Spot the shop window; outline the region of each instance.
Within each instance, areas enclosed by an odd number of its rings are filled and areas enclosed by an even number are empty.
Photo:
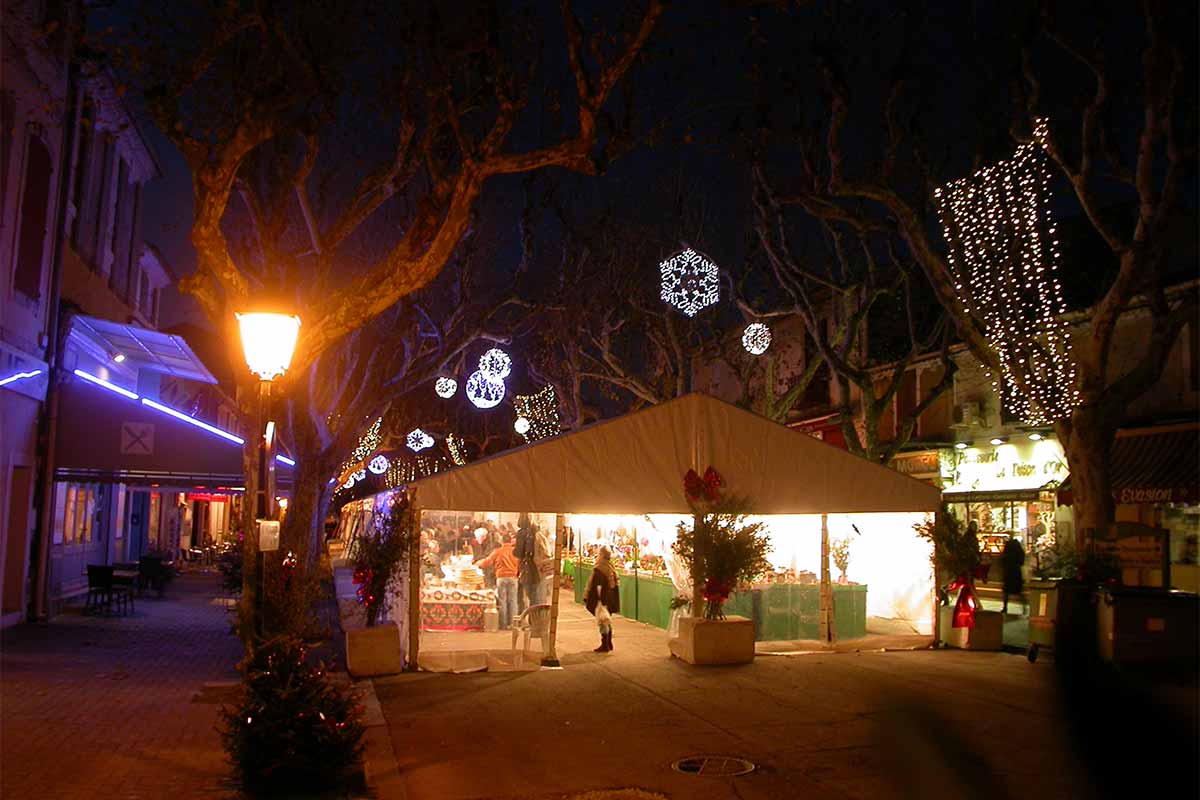
[[[157,548],[159,544],[159,534],[161,503],[161,495],[155,491],[150,497],[149,509],[148,540],[149,544],[152,549]]]
[[[31,135],[28,139],[25,178],[22,194],[17,259],[14,271],[14,288],[31,299],[39,299],[41,294],[41,282],[46,240],[52,166],[50,152],[39,137]]]

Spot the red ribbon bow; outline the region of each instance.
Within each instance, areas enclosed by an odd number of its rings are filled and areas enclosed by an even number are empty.
[[[966,574],[958,576],[948,587],[946,591],[961,590],[955,605],[952,627],[974,629],[976,613],[980,605],[974,590],[972,581]]]
[[[710,465],[702,477],[693,469],[689,469],[684,478],[685,493],[690,501],[695,502],[703,498],[710,502],[715,502],[720,499],[720,489],[724,484],[723,477]]]

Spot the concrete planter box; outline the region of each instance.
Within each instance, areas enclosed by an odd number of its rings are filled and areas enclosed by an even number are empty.
[[[1000,612],[979,610],[976,613],[976,624],[973,629],[952,627],[954,606],[942,606],[940,612],[941,640],[948,646],[962,649],[981,650],[1002,650],[1003,634],[1003,617]]]
[[[679,637],[669,640],[671,654],[689,663],[699,665],[718,664],[739,664],[753,661],[755,654],[755,633],[753,621],[743,617],[731,616],[723,620],[709,620],[683,616],[679,620]]]
[[[366,677],[401,673],[403,669],[399,629],[394,623],[385,622],[373,627],[346,630],[346,655],[348,672],[355,677]]]

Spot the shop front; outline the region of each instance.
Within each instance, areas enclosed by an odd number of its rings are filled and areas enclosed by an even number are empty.
[[[810,641],[816,646],[873,635],[903,636],[927,645],[934,634],[934,598],[929,546],[912,528],[939,507],[939,490],[703,394],[690,396],[414,482],[407,487],[421,513],[420,581],[408,598],[411,661],[426,669],[504,668],[528,633],[535,651],[524,659],[527,664],[595,647],[595,625],[581,604],[597,551],[607,546],[620,574],[621,615],[669,632],[692,588],[672,550],[679,524],[691,524],[693,512],[685,496],[682,479],[689,469],[714,469],[724,479],[726,496],[743,498],[750,519],[763,521],[772,544],[771,571],[735,592],[725,611],[754,621],[756,638],[769,651],[775,643]],[[514,577],[496,550],[523,539],[534,542],[538,571],[530,578],[522,568],[515,577],[516,603],[510,601]]]
[[[1154,576],[1139,576],[1137,583],[1162,586],[1165,581],[1171,588],[1192,593],[1200,592],[1200,460],[1200,423],[1187,423],[1118,431],[1110,458],[1112,488],[1117,523],[1138,523],[1156,531],[1166,540],[1168,576],[1155,584]],[[1065,506],[1073,505],[1074,499],[1071,482],[1068,477],[1057,494],[1058,501]]]
[[[999,443],[950,451],[942,460],[943,499],[958,519],[965,524],[975,523],[985,561],[998,557],[1009,538],[1018,538],[1027,555],[1027,566],[1033,566],[1039,554],[1060,537],[1074,535],[1070,512],[1057,504],[1056,491],[1067,475],[1066,459],[1060,442],[1048,436],[1034,439],[1023,436]]]

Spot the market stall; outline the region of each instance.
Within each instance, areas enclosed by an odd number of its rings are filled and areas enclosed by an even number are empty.
[[[929,545],[918,538],[912,527],[938,508],[941,493],[935,488],[716,399],[695,394],[410,483],[425,529],[455,530],[458,550],[481,521],[497,526],[523,512],[533,512],[533,529],[553,534],[558,574],[566,573],[580,593],[590,573],[589,556],[601,545],[611,547],[620,573],[623,614],[662,628],[670,627],[672,599],[691,596],[670,549],[679,522],[690,523],[692,513],[681,484],[685,472],[712,467],[724,477],[726,496],[744,498],[747,512],[764,521],[773,544],[771,573],[733,597],[728,611],[754,619],[760,640],[803,639],[815,636],[813,608],[828,607],[833,621],[828,634],[849,638],[871,632],[871,619],[895,622],[906,632],[929,637],[933,632],[933,589]],[[445,574],[425,566],[425,590],[446,585]],[[828,584],[821,585],[823,542],[832,552]],[[552,592],[548,597],[556,621],[559,602],[576,598]],[[438,647],[485,641],[437,637]]]

